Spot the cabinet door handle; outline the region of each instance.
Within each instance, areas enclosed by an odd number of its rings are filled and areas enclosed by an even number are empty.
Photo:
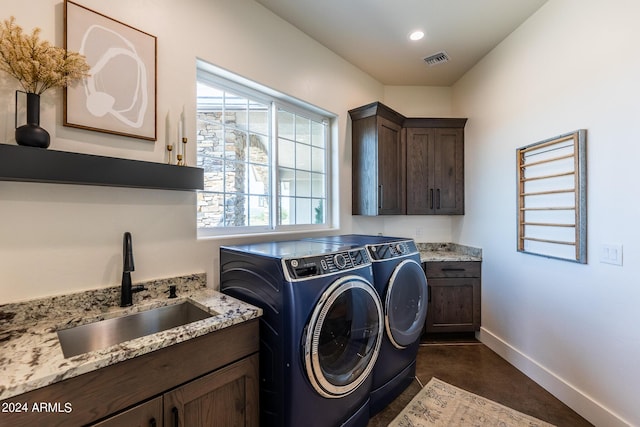
[[[441,271],[448,272],[461,272],[465,271],[465,268],[442,268]]]
[[[173,407],[172,410],[174,425],[174,427],[179,427],[179,412],[177,407]]]
[[[379,185],[378,188],[378,205],[379,209],[382,209],[383,205],[383,196],[384,194],[383,189],[383,185]]]
[[[151,418],[149,421],[149,426],[152,427],[157,427],[157,424],[155,418]]]
[[[433,209],[434,205],[434,201],[433,197],[434,197],[433,189],[431,189],[429,190],[430,194],[430,209]]]
[[[428,285],[428,303],[431,303],[432,299],[431,285]]]
[[[440,209],[441,208],[441,204],[440,189],[437,189],[437,205],[436,209]]]

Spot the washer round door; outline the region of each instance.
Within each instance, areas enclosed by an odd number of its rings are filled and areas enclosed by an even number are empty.
[[[383,335],[383,314],[381,301],[371,283],[360,276],[344,276],[336,281],[324,292],[314,310],[306,327],[303,341],[305,369],[309,380],[316,391],[324,397],[337,398],[350,394],[367,379],[377,359]]]
[[[395,347],[401,349],[413,344],[420,336],[426,319],[428,299],[428,289],[426,276],[420,264],[411,258],[403,261],[396,266],[387,286],[385,297],[385,328],[387,336]]]

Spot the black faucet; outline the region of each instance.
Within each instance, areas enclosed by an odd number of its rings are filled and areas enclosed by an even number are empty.
[[[123,239],[123,269],[121,287],[121,300],[120,307],[132,306],[132,293],[147,289],[140,285],[132,286],[131,277],[130,273],[135,270],[133,256],[132,240],[130,232],[125,232]]]

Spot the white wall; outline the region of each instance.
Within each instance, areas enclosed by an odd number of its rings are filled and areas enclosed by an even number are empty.
[[[385,86],[383,103],[407,117],[452,117],[452,88],[448,87],[420,86]]]
[[[640,229],[637,222],[640,217],[636,172],[640,149],[635,129],[640,113],[640,52],[638,48],[640,5],[636,0],[552,0],[544,6],[453,87],[454,113],[469,118],[466,128],[466,216],[454,220],[454,241],[484,248],[481,339],[598,426],[640,425],[638,394],[640,379],[640,339],[639,326]],[[588,129],[588,266],[518,253],[516,249],[516,148],[580,128]],[[622,267],[599,263],[599,247],[606,242],[624,245],[624,263]]]
[[[115,2],[83,0],[82,5],[158,37],[158,139],[156,143],[70,128],[62,126],[62,91],[57,89],[44,93],[42,101],[41,124],[52,135],[51,149],[160,162],[164,162],[165,120],[168,114],[175,126],[182,107],[186,108],[190,141],[195,141],[195,68],[196,57],[332,112],[339,117],[331,132],[337,143],[334,185],[339,191],[340,208],[337,222],[341,232],[384,233],[409,236],[419,231],[421,241],[449,241],[451,236],[451,221],[447,217],[428,221],[416,217],[405,224],[400,218],[367,218],[351,216],[351,131],[347,110],[389,96],[391,103],[402,100],[407,115],[418,106],[431,112],[450,111],[450,90],[446,88],[419,88],[407,95],[404,88],[386,90],[382,85],[253,1],[219,0],[134,0]],[[195,193],[185,192],[4,182],[0,181],[0,304],[44,296],[116,285],[120,281],[122,232],[132,231],[136,266],[134,282],[202,271],[208,273],[209,285],[216,287],[218,274],[217,255],[219,245],[259,239],[298,238],[302,235],[263,236],[258,238],[197,240],[195,225]],[[14,17],[27,33],[37,26],[42,29],[41,37],[60,46],[64,44],[63,3],[59,0],[3,0],[0,6],[0,18]],[[14,143],[14,81],[3,78],[0,82],[0,142]],[[190,148],[188,163],[195,164],[195,151]]]
[[[338,120],[333,132],[338,141],[339,166],[335,174],[337,186],[350,189],[350,137],[347,145],[347,110],[383,97],[382,85],[252,1],[220,0],[135,0],[108,2],[97,0],[82,0],[83,5],[158,37],[158,143],[62,127],[62,91],[58,89],[43,94],[41,124],[52,136],[51,149],[162,162],[164,158],[165,130],[164,122],[167,114],[174,118],[174,130],[180,110],[185,106],[189,122],[190,140],[195,142],[195,70],[197,57],[338,114]],[[234,243],[240,240],[197,240],[195,225],[195,193],[187,192],[0,182],[0,303],[119,284],[121,270],[122,232],[132,231],[136,269],[132,279],[139,281],[196,272],[207,272],[211,286],[217,286],[217,248],[222,243]],[[16,17],[17,23],[29,32],[36,26],[42,28],[42,38],[63,46],[63,3],[59,0],[3,0],[0,6],[0,18]],[[13,91],[17,84],[4,78],[0,83],[0,141],[13,143]],[[341,208],[340,222],[346,232],[351,226],[351,193],[343,190],[340,194]],[[189,163],[195,164],[195,152],[191,148]]]

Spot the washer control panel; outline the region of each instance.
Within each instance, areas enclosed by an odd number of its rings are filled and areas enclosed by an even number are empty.
[[[408,240],[404,241],[401,241],[367,245],[370,254],[373,261],[385,260],[410,255],[418,252],[415,242],[412,240]]]
[[[294,279],[300,279],[331,274],[346,271],[363,267],[371,263],[366,248],[357,248],[338,252],[287,259],[283,260],[290,277]]]

